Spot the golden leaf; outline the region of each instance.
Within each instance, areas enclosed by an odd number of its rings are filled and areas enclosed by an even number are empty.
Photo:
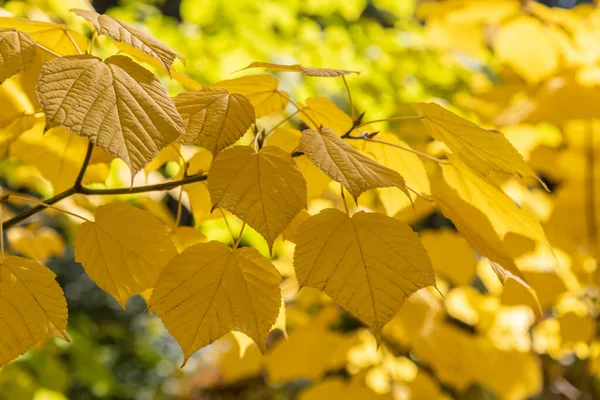
[[[530,167],[519,153],[502,133],[484,129],[434,103],[419,103],[415,105],[422,117],[429,134],[435,139],[444,142],[452,152],[458,156],[464,163],[485,176],[489,176],[492,171],[508,174],[513,174],[522,177],[537,177]]]
[[[28,71],[34,62],[37,48],[35,43],[30,36],[25,33],[12,29],[0,29],[0,84],[10,77],[21,71]]]
[[[21,254],[28,258],[36,260],[44,265],[51,257],[59,257],[63,255],[65,244],[62,237],[54,230],[47,227],[43,227],[34,231],[30,229],[22,227],[14,227],[6,232],[8,242],[12,250]]]
[[[253,62],[242,70],[253,68],[264,68],[268,71],[277,72],[300,72],[303,76],[320,77],[338,77],[350,74],[359,74],[361,72],[355,71],[327,68],[305,67],[298,64],[288,65],[284,65],[265,62]]]
[[[281,302],[281,293],[279,287],[281,277],[269,260],[251,248],[231,249],[225,245],[217,242],[195,244],[189,247],[177,256],[165,267],[158,280],[150,300],[149,308],[159,316],[170,333],[177,339],[184,351],[184,364],[195,351],[213,342],[232,330],[241,331],[253,339],[262,351],[268,334],[278,315]]]
[[[435,284],[434,273],[427,253],[416,235],[407,224],[381,214],[359,212],[350,217],[337,209],[327,209],[305,221],[299,228],[295,236],[297,245],[294,256],[294,266],[300,287],[311,286],[321,290],[364,322],[379,336],[383,327],[393,316],[412,293],[423,287]]]
[[[299,114],[299,118],[312,129],[318,130],[321,126],[329,128],[335,132],[340,136],[349,131],[353,125],[352,119],[334,103],[330,99],[323,97],[311,97],[306,100],[306,105],[303,109],[303,112]],[[314,126],[316,122],[318,126]]]
[[[174,98],[174,102],[184,121],[185,127],[185,132],[180,141],[185,144],[194,144],[205,148],[215,155],[241,138],[255,120],[255,113],[251,103],[243,96],[239,94],[230,94],[226,89],[208,89],[183,93]]]
[[[84,18],[93,24],[98,34],[106,35],[119,42],[125,43],[159,60],[162,64],[167,72],[170,73],[170,69],[176,57],[183,60],[183,57],[162,42],[145,32],[130,24],[112,17],[92,11],[79,9],[73,9],[72,12]]]
[[[234,214],[260,233],[266,240],[270,250],[276,238],[284,231],[294,218],[307,204],[307,194],[306,183],[303,177],[290,154],[273,146],[266,146],[257,153],[249,147],[234,147],[219,154],[213,162],[209,172],[208,187],[214,208],[220,207]]]
[[[113,296],[123,308],[131,296],[154,286],[162,268],[178,253],[166,227],[150,214],[125,203],[112,203],[98,208],[96,212],[96,221],[83,223],[77,231],[74,249],[76,261],[81,263],[89,276],[101,288]]]
[[[206,86],[210,88],[219,88],[226,89],[232,94],[240,94],[247,98],[254,107],[257,118],[265,116],[283,110],[288,103],[288,94],[278,90],[279,82],[274,78],[268,75],[252,75],[233,79],[222,81]]]
[[[358,151],[348,144],[330,129],[324,127],[321,132],[310,130],[303,130],[298,150],[303,153],[330,178],[342,184],[352,195],[356,199],[365,191],[379,187],[397,187],[409,196],[404,180],[400,174],[380,164]]]
[[[53,336],[69,341],[66,331],[67,323],[67,306],[62,289],[55,280],[55,274],[50,270],[36,261],[14,256],[5,256],[3,261],[0,265],[0,335],[2,339],[0,343],[0,366],[4,365],[29,349],[42,340]]]
[[[36,89],[47,119],[46,128],[62,126],[86,138],[111,154],[124,160],[131,170],[132,177],[155,157],[160,150],[179,137],[183,132],[183,122],[174,105],[158,79],[148,71],[125,56],[113,56],[103,62],[98,58],[87,55],[62,57],[52,60],[44,65]]]
[[[23,19],[17,18],[0,17],[0,29],[16,29],[21,32],[28,34],[32,40],[40,45],[61,55],[74,55],[84,53],[88,46],[88,40],[81,34],[75,31],[68,29],[63,25],[45,22],[31,21]],[[45,52],[47,56],[55,57],[51,53]]]

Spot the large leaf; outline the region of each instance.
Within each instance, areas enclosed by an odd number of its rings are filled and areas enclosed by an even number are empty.
[[[233,79],[221,81],[206,87],[227,89],[231,94],[240,94],[246,97],[255,108],[256,117],[262,117],[283,110],[288,103],[288,94],[278,90],[279,82],[274,78],[268,75],[252,75]]]
[[[83,53],[87,49],[88,41],[83,35],[75,31],[68,29],[63,25],[45,22],[33,21],[17,18],[0,17],[0,28],[5,29],[14,29],[27,34],[37,43],[50,50],[60,55],[74,55]],[[53,53],[45,52],[47,56],[55,57]]]
[[[306,183],[299,169],[290,155],[282,150],[273,146],[266,146],[257,153],[249,147],[236,147],[223,151],[213,162],[209,172],[208,187],[214,208],[219,207],[231,212],[257,231],[266,239],[271,250],[274,241],[286,228],[299,211],[307,207],[307,192]]]
[[[166,227],[149,213],[124,203],[112,203],[97,208],[95,223],[87,222],[83,223],[77,232],[75,243],[75,260],[83,265],[86,272],[97,285],[117,299],[120,305],[124,308],[127,301],[131,296],[153,287],[162,269],[178,253]]]
[[[173,103],[158,79],[148,71],[125,56],[112,56],[104,62],[98,58],[86,55],[57,58],[44,65],[36,89],[47,119],[47,128],[62,126],[88,139],[111,154],[124,160],[130,168],[133,176],[154,158],[160,150],[179,137],[183,132],[183,122]]]
[[[15,256],[5,256],[3,261],[0,265],[0,338],[0,366],[4,365],[29,349],[42,340],[53,336],[69,340],[66,332],[67,322],[67,306],[62,289],[55,280],[55,275],[52,271],[35,261]]]
[[[208,89],[183,93],[174,98],[174,102],[185,123],[185,133],[180,140],[186,144],[194,144],[206,148],[215,155],[241,138],[254,121],[255,117],[254,109],[249,101],[243,96],[239,94],[230,94],[226,89]]]
[[[281,277],[269,260],[251,248],[231,249],[225,245],[217,242],[197,244],[187,248],[168,264],[160,275],[150,300],[150,309],[160,317],[168,330],[179,342],[184,351],[184,364],[195,351],[211,343],[232,330],[240,331],[252,338],[263,352],[266,338],[278,315],[281,302],[281,293],[279,287]]]
[[[309,286],[322,290],[333,299],[368,325],[379,336],[383,327],[393,316],[412,293],[423,287],[435,284],[434,273],[428,256],[418,237],[407,224],[381,214],[358,212],[351,217],[337,209],[327,209],[305,221],[299,228],[295,236],[297,246],[294,255],[294,267],[300,287]]]
[[[159,60],[162,64],[167,72],[170,73],[170,68],[176,57],[182,59],[184,58],[165,44],[147,33],[130,24],[112,17],[92,11],[77,9],[71,11],[91,22],[98,33],[99,34],[106,35],[116,40],[127,44]]]
[[[330,178],[342,184],[352,195],[356,199],[364,192],[370,189],[386,187],[398,187],[408,195],[404,180],[399,173],[380,164],[360,152],[348,144],[329,128],[323,128],[320,132],[313,130],[304,130],[302,134],[298,150],[303,153]]]
[[[489,176],[492,171],[525,177],[529,176],[536,177],[529,165],[525,162],[522,156],[512,145],[502,133],[484,129],[434,103],[419,103],[415,105],[423,118],[423,122],[432,137],[445,143],[451,151],[457,155],[464,163],[485,176]]]
[[[37,48],[35,43],[29,35],[14,29],[0,29],[0,84],[10,77],[23,70],[28,71],[34,62]]]

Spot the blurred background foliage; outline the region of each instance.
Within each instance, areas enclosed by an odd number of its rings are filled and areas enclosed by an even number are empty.
[[[600,192],[595,182],[600,165],[592,149],[599,149],[600,11],[592,1],[447,0],[443,1],[391,0],[102,0],[92,2],[97,10],[142,26],[185,56],[188,64],[175,66],[201,84],[232,78],[232,73],[254,61],[360,70],[362,75],[349,79],[355,106],[372,120],[389,116],[415,114],[408,102],[435,100],[485,126],[503,130],[552,190],[528,189],[513,180],[502,181],[504,191],[543,222],[555,253],[539,250],[519,259],[519,266],[538,294],[545,315],[540,321],[497,281],[488,264],[480,259],[439,212],[417,201],[414,209],[399,205],[397,217],[407,220],[418,230],[431,256],[444,298],[426,289],[413,296],[385,332],[384,345],[378,348],[371,333],[319,292],[305,288],[297,295],[293,280],[284,281],[285,321],[272,336],[265,357],[242,335],[231,334],[197,353],[183,370],[178,369],[182,352],[157,319],[145,313],[145,301],[139,296],[129,301],[126,311],[92,283],[72,257],[73,227],[51,211],[26,226],[10,230],[8,239],[11,250],[45,262],[55,271],[68,299],[70,344],[48,340],[0,371],[0,399],[306,399],[589,399],[600,398],[600,341],[597,336],[600,298],[597,263],[598,235],[594,210],[600,209]],[[89,27],[67,9],[85,6],[82,0],[0,1],[3,14],[65,23],[89,35]],[[297,74],[277,73],[281,87],[302,101],[311,96],[328,96],[341,110],[350,110],[345,90],[338,80],[302,80]],[[0,164],[0,175],[6,188],[47,196],[54,190],[33,165],[20,165],[9,158]],[[388,125],[387,129],[415,147],[434,153],[444,151],[426,138],[418,122]],[[131,196],[129,200],[172,222],[178,192],[168,196]],[[186,208],[181,223],[199,228],[210,238],[227,241],[230,235],[221,219],[194,224],[194,214]],[[277,242],[274,261],[290,276],[289,243]],[[115,185],[124,182],[123,166],[113,164],[105,179]],[[265,251],[264,241],[248,229],[242,243]],[[164,177],[175,176],[178,170],[169,164],[154,172]],[[67,204],[85,216],[85,199]],[[178,82],[164,79],[173,94],[183,90]],[[239,221],[231,220],[234,231],[239,229]]]

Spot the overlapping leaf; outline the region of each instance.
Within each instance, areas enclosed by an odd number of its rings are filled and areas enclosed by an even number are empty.
[[[88,45],[88,40],[81,34],[75,31],[68,29],[63,25],[46,22],[33,21],[17,18],[0,17],[0,29],[14,29],[27,34],[37,43],[49,50],[60,55],[74,55],[84,53]],[[46,56],[55,57],[55,55],[40,48],[38,53],[45,53]]]
[[[348,144],[329,128],[323,128],[320,132],[313,130],[304,130],[302,134],[298,150],[303,153],[330,178],[340,183],[357,199],[360,194],[370,189],[385,187],[398,187],[408,195],[404,180],[400,174],[376,162]]]
[[[26,71],[30,69],[34,61],[37,47],[35,43],[28,34],[12,29],[0,29],[0,84],[10,77],[21,71]]]
[[[92,23],[98,34],[106,35],[116,40],[127,44],[159,60],[169,74],[171,66],[176,58],[184,59],[183,57],[162,42],[138,28],[130,24],[120,20],[103,14],[99,14],[93,11],[78,9],[70,10]]]
[[[57,58],[45,64],[36,88],[39,99],[42,104],[47,120],[46,127],[62,126],[88,139],[111,154],[124,160],[130,168],[133,176],[156,156],[160,150],[179,137],[183,132],[183,122],[173,103],[158,79],[148,71],[125,56],[113,56],[103,62],[98,58],[86,55]]]
[[[84,222],[77,232],[75,243],[75,260],[83,265],[86,272],[97,285],[117,299],[123,309],[129,297],[154,286],[159,275],[163,268],[178,252],[166,227],[150,214],[125,203],[111,203],[97,209],[95,222]]]
[[[418,237],[407,224],[381,214],[359,212],[350,217],[337,209],[326,209],[303,223],[298,229],[295,236],[297,246],[294,255],[294,267],[300,287],[309,286],[322,290],[333,299],[368,325],[379,335],[383,327],[393,316],[412,293],[423,287],[435,284],[434,275],[430,260]]]
[[[281,302],[281,293],[279,287],[281,277],[269,260],[251,248],[231,249],[225,245],[217,242],[195,244],[189,247],[172,260],[164,269],[158,280],[150,300],[150,309],[157,313],[170,333],[177,339],[184,351],[184,364],[195,351],[211,343],[232,330],[241,331],[254,340],[263,352],[266,338],[278,315]]]
[[[62,289],[55,280],[55,275],[52,271],[35,261],[15,256],[5,256],[3,261],[0,265],[0,337],[0,366],[3,366],[41,341],[52,336],[69,340],[66,332],[67,322],[67,305]]]
[[[208,187],[214,208],[219,207],[231,212],[260,233],[267,241],[270,249],[275,240],[286,228],[301,209],[306,208],[307,200],[307,194],[306,183],[303,177],[290,154],[273,146],[266,146],[257,153],[249,147],[236,147],[223,151],[213,162],[209,172]]]
[[[360,74],[360,72],[347,70],[328,68],[306,67],[299,64],[286,65],[264,62],[253,62],[242,70],[254,68],[264,68],[268,71],[277,72],[296,72],[300,73],[304,76],[319,77],[338,77],[350,74]]]
[[[174,98],[174,102],[185,123],[185,133],[181,138],[182,143],[193,144],[203,147],[217,155],[220,151],[236,142],[248,129],[254,121],[255,115],[253,106],[245,97],[239,94],[230,94],[226,89],[208,89],[183,93]]]
[[[321,126],[329,128],[341,136],[350,130],[353,125],[352,119],[333,102],[329,99],[324,97],[313,97],[306,99],[306,105],[303,109],[302,113],[299,114],[299,118],[312,129],[318,130]]]

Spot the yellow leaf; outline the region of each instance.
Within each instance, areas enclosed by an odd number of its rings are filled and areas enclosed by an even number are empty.
[[[264,68],[268,71],[275,72],[300,72],[303,76],[320,77],[338,77],[350,74],[359,74],[361,72],[346,70],[327,68],[305,67],[298,64],[288,65],[284,65],[265,62],[253,62],[242,70],[253,68]]]
[[[455,232],[448,230],[428,230],[421,234],[421,240],[428,253],[436,273],[443,278],[448,280],[455,285],[469,285],[475,275],[477,268],[477,261],[475,252],[464,238]]]
[[[248,336],[236,331],[231,332],[222,338],[227,340],[231,346],[229,350],[220,356],[220,369],[224,382],[228,383],[232,383],[260,375],[262,367],[263,356],[258,348]]]
[[[88,46],[88,40],[81,34],[75,31],[68,29],[63,25],[45,22],[31,21],[23,19],[2,17],[0,20],[0,28],[7,29],[14,29],[27,34],[37,43],[61,55],[74,55],[84,53]],[[47,56],[55,57],[52,54],[45,52]]]
[[[179,342],[184,352],[184,364],[195,351],[213,342],[232,330],[236,330],[245,333],[255,341],[259,348],[263,351],[266,338],[278,315],[281,302],[281,293],[279,287],[281,277],[271,262],[252,248],[231,249],[225,245],[217,242],[209,242],[191,246],[178,255],[165,267],[158,280],[152,295],[149,308],[161,318],[167,329]]]
[[[6,234],[11,249],[29,258],[34,259],[43,264],[47,262],[51,256],[60,257],[64,252],[64,243],[62,237],[55,231],[47,227],[43,227],[35,231],[21,227],[12,227]]]
[[[303,130],[298,150],[303,153],[330,178],[342,184],[351,194],[355,200],[365,191],[379,187],[398,187],[409,197],[404,181],[400,174],[374,161],[349,145],[330,129],[324,128],[321,132],[310,130]]]
[[[96,221],[83,223],[77,231],[75,243],[75,260],[83,265],[86,272],[98,286],[113,296],[123,308],[131,296],[154,286],[162,269],[177,253],[168,231],[158,220],[146,212],[124,203],[111,203],[98,208],[96,212]]]
[[[337,133],[339,137],[344,134],[352,128],[353,124],[352,119],[334,103],[330,99],[323,97],[311,97],[306,100],[306,106],[303,108],[303,112],[299,114],[299,118],[312,129],[317,130],[322,126],[330,129]]]
[[[268,75],[251,75],[215,83],[206,87],[227,89],[232,94],[240,94],[247,98],[254,107],[257,118],[265,116],[283,110],[288,103],[288,95],[284,92],[278,91],[279,82],[274,78]]]
[[[185,127],[185,132],[180,141],[185,144],[193,144],[203,147],[216,155],[225,148],[231,145],[241,138],[254,121],[255,117],[254,109],[248,100],[240,94],[231,94],[225,89],[208,89],[199,91],[183,93],[174,98],[174,102],[184,121]]]
[[[311,217],[311,215],[306,209],[302,209],[296,216],[292,221],[287,228],[282,234],[282,238],[285,240],[290,241],[294,243],[296,242],[295,237],[297,231],[301,224],[303,223]]]
[[[377,393],[364,382],[363,374],[359,374],[352,378],[350,382],[346,382],[341,378],[334,377],[322,381],[300,392],[299,400],[316,400],[325,399],[336,400],[340,399],[347,400],[393,400],[394,398],[391,392],[385,393]]]
[[[214,208],[222,208],[234,214],[261,234],[266,240],[270,250],[276,238],[284,231],[294,218],[307,204],[306,182],[290,154],[273,146],[266,146],[257,153],[249,147],[234,147],[219,154],[212,164],[209,172],[208,187]]]
[[[30,36],[25,33],[12,29],[0,29],[0,84],[10,77],[21,71],[29,71],[34,62],[37,48],[35,43]]]
[[[415,105],[423,119],[424,124],[432,137],[445,143],[464,163],[485,176],[489,176],[492,171],[517,175],[521,177],[537,177],[518,151],[514,148],[501,132],[486,130],[434,103],[419,103]]]
[[[547,27],[537,18],[529,16],[522,16],[505,23],[496,36],[494,42],[494,49],[498,59],[512,68],[532,85],[536,84],[554,74],[559,67],[561,56],[558,45]]]
[[[534,314],[537,321],[541,320],[543,316],[541,307],[535,290],[522,278],[515,275],[498,263],[490,261],[490,265],[492,269],[503,283],[504,287],[501,297],[502,304],[511,306],[512,305],[524,305],[530,307]]]
[[[296,234],[297,245],[294,256],[294,266],[300,287],[307,286],[314,287],[321,290],[372,328],[377,336],[405,301],[407,297],[420,288],[435,284],[433,269],[426,252],[415,233],[403,222],[380,214],[359,212],[350,217],[337,209],[327,209],[303,222]]]
[[[183,122],[174,105],[158,79],[148,71],[125,56],[112,56],[104,62],[98,58],[86,55],[57,58],[44,65],[36,89],[47,119],[47,128],[62,126],[87,139],[104,149],[108,153],[124,160],[131,170],[132,177],[155,157],[160,150],[179,137],[183,132]]]
[[[153,160],[143,168],[147,174],[160,168],[168,162],[177,162],[180,164],[184,162],[181,158],[180,145],[177,143],[172,143],[161,150]]]
[[[149,34],[128,23],[106,15],[97,13],[93,11],[78,9],[73,9],[72,12],[84,18],[93,24],[98,34],[106,35],[117,41],[125,43],[159,60],[169,74],[171,66],[176,57],[183,60],[183,57],[163,43]]]
[[[173,241],[179,253],[185,250],[186,248],[196,244],[206,242],[208,241],[205,235],[201,232],[191,227],[185,226],[179,226],[173,233]]]
[[[62,289],[55,280],[55,275],[52,271],[35,261],[15,256],[5,256],[3,261],[0,265],[0,335],[2,339],[0,343],[0,366],[4,365],[44,339],[54,336],[69,341],[66,331],[67,323],[67,306]]]

